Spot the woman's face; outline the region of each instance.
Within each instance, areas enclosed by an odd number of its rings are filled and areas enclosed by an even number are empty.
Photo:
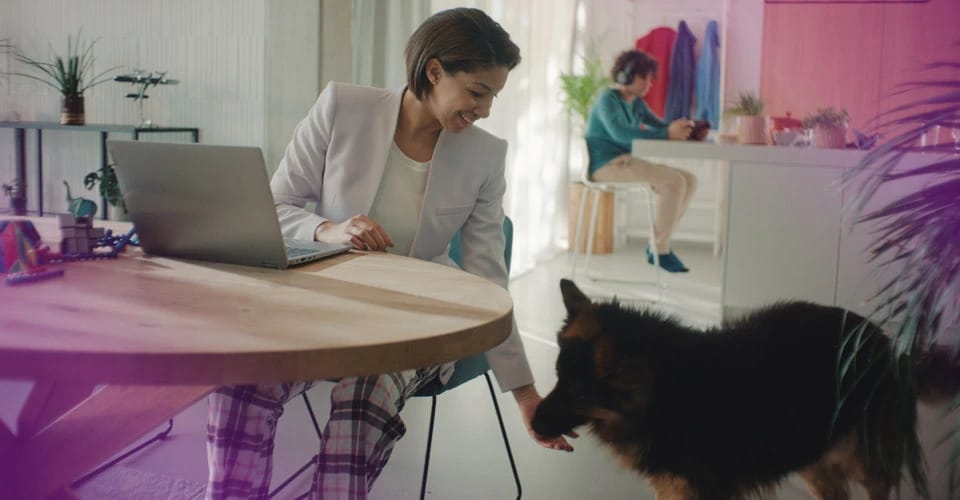
[[[427,67],[428,80],[433,84],[432,91],[426,100],[435,117],[444,129],[457,133],[469,127],[478,119],[488,117],[495,97],[506,84],[509,71],[506,67],[498,67],[467,72],[447,73],[436,60],[431,60]]]

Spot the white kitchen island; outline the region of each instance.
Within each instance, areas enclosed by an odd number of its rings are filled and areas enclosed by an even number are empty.
[[[780,300],[798,299],[846,307],[864,314],[871,312],[868,300],[878,288],[881,279],[866,250],[872,239],[869,226],[845,220],[845,207],[851,203],[856,190],[840,185],[844,172],[858,163],[866,153],[861,151],[717,144],[654,140],[636,140],[633,145],[632,155],[639,157],[721,160],[727,164],[725,199],[721,208],[723,244],[722,260],[721,311],[724,319],[734,318],[746,310]],[[935,156],[911,153],[902,161],[917,164],[930,163]],[[892,197],[890,188],[885,188],[869,206],[876,207]],[[895,187],[901,196],[907,188],[901,184]]]

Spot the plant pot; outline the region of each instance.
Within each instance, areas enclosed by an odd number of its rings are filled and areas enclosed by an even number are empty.
[[[62,106],[61,108],[60,123],[64,125],[85,125],[84,97],[73,95],[68,96],[64,95],[61,100]]]
[[[27,199],[21,197],[10,197],[10,208],[14,215],[23,216],[27,215],[26,206]]]
[[[119,206],[109,205],[109,219],[116,221],[130,222],[131,220],[128,213],[123,205]]]
[[[766,144],[767,140],[766,135],[766,121],[764,116],[751,116],[743,115],[737,117],[737,135],[739,144]]]
[[[813,147],[822,148],[843,149],[846,145],[846,128],[842,127],[828,127],[818,126],[813,129]]]

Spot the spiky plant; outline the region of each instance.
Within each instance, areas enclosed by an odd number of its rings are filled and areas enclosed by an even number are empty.
[[[869,250],[870,260],[879,270],[888,269],[893,277],[884,282],[874,297],[875,303],[872,319],[890,332],[898,355],[902,410],[895,416],[903,426],[915,426],[910,415],[915,415],[916,375],[912,368],[921,360],[933,358],[944,352],[937,345],[959,346],[960,338],[960,153],[954,144],[916,146],[926,132],[943,128],[960,131],[960,77],[960,61],[929,64],[923,74],[932,76],[906,83],[894,90],[893,95],[918,96],[875,119],[876,129],[894,133],[865,156],[845,177],[845,185],[856,193],[848,213],[860,224],[869,223],[876,228]],[[881,187],[901,185],[906,181],[925,185],[919,189],[899,189],[900,196],[876,209],[866,208]],[[951,433],[954,444],[948,471],[948,488],[951,499],[958,490],[956,471],[960,454],[960,426],[959,422]],[[905,465],[915,481],[922,478],[923,462],[915,443],[904,442],[900,451],[905,453]],[[908,152],[925,152],[930,161],[920,165],[902,161]],[[956,377],[957,351],[949,353],[947,377]],[[841,379],[849,362],[848,357],[839,361]],[[949,408],[952,412],[960,404],[960,399],[955,398]],[[944,79],[936,74],[955,75]]]
[[[93,75],[95,59],[93,49],[98,39],[87,42],[83,39],[81,30],[75,37],[68,35],[66,55],[62,56],[55,53],[52,47],[49,61],[35,59],[25,54],[17,47],[9,43],[5,46],[11,49],[15,60],[33,69],[35,73],[9,72],[8,74],[32,79],[43,83],[55,89],[64,96],[82,96],[85,90],[110,80],[108,74],[119,67],[113,67]]]
[[[816,112],[810,114],[803,118],[802,123],[804,128],[814,128],[818,126],[832,128],[842,128],[846,127],[849,120],[849,116],[846,109],[837,109],[832,106],[824,108],[818,108]]]
[[[607,87],[612,82],[605,72],[602,63],[597,57],[584,57],[584,73],[579,75],[562,73],[560,77],[563,91],[563,103],[568,112],[575,117],[581,125],[586,125],[592,104],[600,90]]]
[[[7,38],[0,38],[0,53],[5,53],[9,50],[14,48],[14,47]],[[0,73],[0,75],[5,75],[4,73]]]
[[[732,106],[727,108],[727,112],[734,115],[747,116],[762,116],[764,108],[764,103],[756,94],[750,91],[744,91],[739,93],[738,99]]]

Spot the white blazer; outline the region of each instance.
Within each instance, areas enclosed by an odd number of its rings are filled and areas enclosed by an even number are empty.
[[[369,214],[382,179],[390,147],[394,138],[403,92],[330,82],[308,114],[298,125],[270,184],[284,236],[313,241],[316,227],[327,220],[340,222],[358,214]],[[463,269],[507,287],[508,275],[504,260],[504,248],[502,199],[506,189],[505,172],[506,142],[475,126],[458,133],[441,132],[432,157],[417,228],[409,256],[456,266],[448,256],[449,243],[457,230],[461,229]],[[505,342],[485,353],[502,390],[507,391],[533,382],[533,377],[514,321],[513,330]],[[309,201],[317,203],[313,213],[304,208]]]

